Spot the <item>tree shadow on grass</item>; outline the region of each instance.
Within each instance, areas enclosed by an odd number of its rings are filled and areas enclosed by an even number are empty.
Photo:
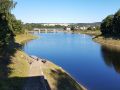
[[[15,77],[6,79],[6,81],[10,84],[7,84],[7,85],[3,87],[4,86],[0,86],[0,90],[52,90],[48,87],[50,86],[46,84],[48,84],[47,80],[44,79],[44,76],[34,76],[32,77]],[[24,83],[24,87],[21,83],[21,85],[18,84],[22,81]],[[14,81],[16,82],[13,82]]]
[[[10,64],[11,64],[11,60],[12,58],[11,57],[15,55],[16,51],[19,49],[21,49],[21,45],[17,43],[15,43],[13,47],[13,45],[5,48],[3,50],[1,47],[0,52],[0,78],[3,77],[1,78],[7,77],[9,77],[7,76],[11,73],[11,69],[7,66]]]
[[[45,82],[47,90],[51,90],[50,86],[47,80],[45,78]]]
[[[58,90],[83,90],[83,89],[71,76],[64,72],[58,69],[54,70],[56,71],[51,70],[51,74],[53,78],[54,76],[54,79],[58,82],[56,83],[57,89]]]
[[[45,88],[46,86],[47,90],[51,90],[50,86],[49,85],[47,80],[43,78],[45,77],[44,76],[40,76],[28,77],[9,77],[10,73],[11,74],[13,69],[8,67],[9,65],[13,63],[13,57],[15,57],[15,52],[16,54],[17,50],[21,49],[22,45],[15,43],[14,46],[4,49],[6,48],[3,49],[5,50],[1,49],[0,56],[0,90],[46,90]],[[43,84],[44,82],[45,84],[45,85]],[[21,71],[22,73],[22,70]]]
[[[0,49],[0,90],[10,90],[8,89],[1,89],[3,87],[4,87],[8,88],[6,87],[12,84],[10,79],[9,78],[10,73],[11,75],[12,68],[8,67],[12,62],[11,59],[12,61],[12,56],[13,58],[17,50],[21,48],[21,45],[17,43],[13,43],[15,44],[10,45],[7,47],[5,47]]]

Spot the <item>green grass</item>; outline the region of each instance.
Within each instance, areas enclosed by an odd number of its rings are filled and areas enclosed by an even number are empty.
[[[76,33],[86,34],[94,36],[100,35],[101,34],[100,30],[86,30],[82,31],[84,30],[78,30],[80,31],[76,31]]]
[[[8,73],[7,76],[2,76],[3,79],[0,80],[0,90],[10,90],[7,88],[15,88],[16,89],[17,88],[19,90],[25,81],[21,78],[28,76],[29,65],[25,59],[26,55],[22,52],[23,51],[17,50],[14,55],[15,56],[11,56],[11,57],[9,61],[10,61],[6,67],[4,63],[2,66],[4,67],[0,67],[4,70],[1,70],[4,72],[0,72],[1,73]],[[8,69],[6,68],[10,69],[9,72],[5,72],[4,68],[5,69]]]
[[[93,39],[94,41],[106,46],[108,46],[114,48],[118,48],[119,50],[120,46],[120,38],[115,39],[117,38],[115,37],[111,37],[113,36],[106,37],[102,36],[100,30],[90,31],[92,30],[88,30],[82,31],[83,30],[75,32],[76,33],[86,34],[90,35],[95,36]]]
[[[49,84],[51,88],[51,90],[86,90],[83,86],[77,83],[70,75],[66,73],[67,72],[63,70],[63,69],[56,65],[48,61],[47,63],[42,65],[42,69],[46,79],[47,79]]]
[[[94,41],[106,46],[119,49],[120,47],[120,38],[115,39],[117,38],[115,37],[111,37],[113,36],[106,37],[102,36],[100,30],[96,30],[94,31],[88,30],[84,31],[80,30],[82,31],[77,31],[76,33],[86,34],[90,35],[95,36],[93,39]]]
[[[120,39],[115,39],[111,37],[107,38],[103,36],[95,36],[97,37],[93,38],[93,40],[103,45],[108,46],[114,48],[118,48],[119,50],[120,46]]]
[[[37,37],[30,34],[23,34],[19,35],[16,35],[15,40],[17,43],[21,44],[27,41],[34,39],[38,38]]]

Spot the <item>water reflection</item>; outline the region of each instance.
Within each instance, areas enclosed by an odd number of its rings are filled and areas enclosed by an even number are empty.
[[[116,48],[109,47],[107,46],[101,46],[102,55],[104,59],[103,59],[107,66],[112,67],[114,68],[116,72],[120,74],[120,50],[119,50]]]

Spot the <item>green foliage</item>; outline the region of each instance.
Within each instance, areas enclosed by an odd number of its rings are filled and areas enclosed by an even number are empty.
[[[33,30],[33,28],[63,28],[65,27],[60,25],[50,26],[46,26],[48,25],[44,26],[43,24],[39,23],[26,23],[25,25],[24,23],[24,28],[28,30]]]
[[[15,6],[16,4],[17,3],[12,0],[0,0],[0,47],[4,47],[10,45],[14,43],[14,38],[15,34],[19,32],[19,33],[22,32],[23,32],[22,29],[22,22],[16,19],[14,15],[10,13],[12,12],[11,11]]]
[[[113,27],[115,34],[120,34],[120,11],[119,9],[117,13],[115,13],[113,20]]]
[[[100,26],[96,26],[96,30],[100,30]]]
[[[73,26],[71,26],[71,30],[74,31],[75,31],[75,27]]]
[[[12,31],[12,27],[10,23],[11,22],[10,17],[11,12],[10,14],[11,9],[15,6],[15,2],[14,4],[13,1],[7,0],[1,0],[0,3],[0,46],[3,46],[1,47],[8,45],[14,41],[14,35]]]
[[[88,27],[87,30],[92,30],[92,27]]]
[[[113,17],[115,16],[112,15],[107,16],[102,22],[101,25],[101,31],[103,35],[110,34],[114,33],[113,32]]]
[[[111,35],[116,36],[120,35],[120,10],[118,10],[114,15],[110,15],[108,16],[103,20],[100,28],[101,28],[101,31],[103,35]]]
[[[15,7],[16,4],[17,3],[12,0],[0,0],[0,13],[8,13],[9,11],[9,14],[11,10]]]
[[[86,29],[88,30],[100,30],[100,27],[98,26],[91,26]]]
[[[13,30],[14,33],[17,34],[24,33],[23,24],[20,20],[13,20],[12,24]]]

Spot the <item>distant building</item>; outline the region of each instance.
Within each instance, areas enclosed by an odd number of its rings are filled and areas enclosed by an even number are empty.
[[[79,30],[87,30],[88,27],[83,26],[79,28],[81,29]]]
[[[95,25],[94,27],[93,25],[93,29],[96,29]]]
[[[66,27],[67,32],[68,31],[71,31],[71,28],[70,27]]]
[[[39,28],[35,28],[32,30],[36,31],[37,30],[41,30]]]
[[[56,26],[54,25],[66,26],[70,25],[71,24],[63,23],[45,23],[42,25],[47,26]]]

